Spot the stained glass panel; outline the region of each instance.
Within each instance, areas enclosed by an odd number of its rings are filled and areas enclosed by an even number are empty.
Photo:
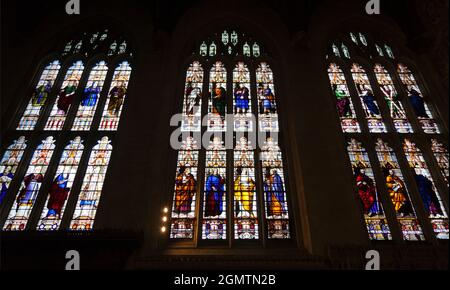
[[[25,137],[21,136],[10,145],[6,150],[0,162],[0,206],[2,205],[3,201],[7,194],[10,185],[15,175],[19,165],[21,161],[25,150],[27,146]]]
[[[114,73],[108,98],[107,98],[100,124],[99,130],[106,131],[116,131],[118,127],[123,107],[132,70],[131,66],[128,62],[124,61],[117,67]]]
[[[95,113],[99,100],[102,89],[108,72],[108,68],[105,61],[100,61],[91,71],[87,83],[82,95],[82,99],[77,112],[72,128],[73,131],[86,131],[90,130],[91,126]]]
[[[219,137],[214,137],[213,141],[211,141],[206,152],[205,181],[203,201],[202,239],[213,240],[221,240],[226,239],[227,221],[226,223],[227,213],[227,201],[226,180],[227,172],[226,151],[222,141]]]
[[[69,195],[70,195],[83,151],[84,147],[82,143],[83,142],[80,137],[75,137],[65,148],[60,159],[57,170],[49,190],[47,199],[39,221],[37,227],[37,231],[54,231],[59,229]]]
[[[45,67],[40,77],[36,87],[29,102],[21,119],[17,128],[17,130],[34,130],[39,118],[42,111],[45,106],[56,80],[61,67],[60,62],[58,61],[52,61],[49,65]]]
[[[225,117],[227,110],[226,90],[227,84],[227,72],[223,63],[221,62],[216,62],[211,69],[210,72],[209,96],[208,103],[208,131],[226,131],[226,124]]]
[[[343,132],[348,133],[359,133],[361,132],[360,128],[355,112],[352,100],[351,99],[345,76],[341,69],[336,64],[332,63],[329,66],[328,73],[333,93],[336,98],[336,105],[341,121],[341,125]]]
[[[252,118],[252,106],[250,90],[250,72],[247,66],[243,62],[239,62],[233,71],[233,89],[234,87],[233,96],[234,120],[234,131],[252,131],[253,127]]]
[[[263,132],[278,132],[279,128],[278,117],[278,112],[277,108],[276,95],[274,83],[274,77],[271,67],[266,63],[260,63],[256,71],[257,93],[258,101],[258,105],[259,115],[258,113],[259,130]]]
[[[77,90],[82,74],[84,70],[84,65],[82,61],[77,61],[69,68],[64,79],[62,86],[62,88],[59,93],[56,101],[52,109],[44,130],[61,130],[65,122],[67,114],[74,100],[75,94]]]
[[[286,191],[286,183],[283,166],[282,155],[281,151],[276,140],[269,137],[266,141],[261,150],[261,156],[260,160],[262,165],[262,174],[265,208],[265,212],[267,223],[268,239],[290,239],[289,216]]]
[[[358,194],[364,213],[364,217],[370,240],[393,240],[390,231],[379,196],[378,188],[376,184],[373,171],[367,152],[360,142],[354,139],[351,139],[347,148],[353,171],[355,184],[358,190]]]
[[[172,220],[171,227],[170,238],[175,239],[193,239],[195,228],[197,187],[198,183],[198,165],[199,149],[195,141],[192,137],[188,137],[182,144],[178,153],[177,170],[176,174],[172,212],[171,216]]]
[[[411,201],[408,189],[395,153],[381,138],[377,140],[376,148],[377,154],[385,180],[385,184],[391,201],[395,211],[397,219],[401,228],[403,235],[403,239],[411,241],[421,241],[425,240],[420,223],[419,222],[414,208]]]
[[[448,217],[443,204],[442,200],[429,170],[427,164],[421,151],[416,145],[408,139],[404,139],[403,148],[410,167],[413,169],[414,177],[416,183],[426,211],[430,220],[437,238],[440,239],[449,239],[449,226]]]
[[[376,64],[374,70],[379,86],[383,94],[389,110],[390,115],[393,120],[397,132],[402,133],[413,133],[412,127],[407,118],[407,116],[402,104],[399,99],[399,95],[395,87],[392,79],[388,71],[384,67],[379,64]]]
[[[403,64],[398,64],[397,69],[398,74],[408,94],[409,101],[413,109],[424,132],[430,134],[436,134],[440,133],[440,131],[437,123],[434,119],[432,114],[423,98],[423,95],[419,87],[413,74],[408,67]]]
[[[194,131],[199,132],[201,129],[201,112],[202,94],[203,80],[204,74],[203,69],[200,63],[196,61],[191,64],[187,71],[186,75],[185,90],[182,109],[182,128],[181,130],[185,132],[190,131]]]
[[[431,148],[440,169],[443,177],[447,185],[448,188],[449,185],[449,153],[445,146],[437,140],[436,139],[432,139],[432,146]]]
[[[88,166],[85,174],[80,193],[69,229],[76,231],[85,231],[92,230],[94,225],[95,217],[100,199],[104,182],[108,167],[112,151],[111,141],[107,137],[103,137],[92,150],[89,160]]]
[[[18,193],[17,192],[15,202],[10,211],[7,219],[3,228],[6,231],[21,231],[25,230],[26,226],[40,189],[43,182],[55,148],[55,141],[52,136],[45,138],[37,148],[34,153]]]
[[[248,140],[244,136],[237,141],[234,152],[234,204],[233,208],[234,216],[234,239],[258,239],[259,227],[257,209],[256,178],[255,174],[254,153],[253,148]]]
[[[351,69],[352,75],[356,88],[358,94],[365,113],[365,117],[367,121],[370,133],[386,133],[387,131],[377,102],[372,89],[370,82],[366,73],[364,69],[358,64],[354,63]]]

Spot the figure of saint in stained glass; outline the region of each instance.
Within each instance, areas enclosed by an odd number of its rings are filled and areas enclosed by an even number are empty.
[[[264,185],[264,191],[266,195],[266,199],[268,214],[268,216],[281,216],[286,214],[285,203],[284,189],[284,185],[281,177],[278,173],[276,169],[266,169],[265,176]]]
[[[191,206],[194,196],[196,192],[196,181],[194,177],[191,173],[188,167],[181,166],[175,182],[176,191],[175,196],[175,205],[174,212],[178,214],[186,214],[190,213],[192,208]]]
[[[204,216],[209,217],[220,216],[223,211],[223,204],[224,188],[225,180],[219,173],[217,169],[215,169],[211,172],[209,172],[206,181],[205,190],[206,188],[205,197],[205,211]]]
[[[114,116],[118,116],[118,112],[119,113],[123,103],[127,90],[123,79],[118,77],[116,86],[114,86],[111,90],[109,94],[110,97],[109,102],[107,109],[109,115]]]
[[[417,117],[422,118],[430,118],[427,113],[426,110],[424,102],[422,97],[418,91],[414,89],[410,89],[409,92],[409,99]]]
[[[13,173],[11,172],[12,168],[9,166],[5,168],[6,169],[2,172],[0,172],[0,205],[1,205],[6,195],[8,190],[8,186],[11,182],[14,177]]]
[[[57,108],[65,115],[66,115],[73,101],[78,84],[78,80],[76,76],[73,76],[69,77],[67,86],[62,89],[59,94],[59,97],[57,103]]]
[[[66,200],[70,191],[70,188],[68,188],[68,176],[61,173],[56,177],[51,186],[49,192],[49,199],[47,205],[48,210],[47,217],[60,217],[61,211],[64,206]]]
[[[356,185],[358,189],[358,194],[363,205],[364,214],[368,215],[370,217],[379,214],[380,210],[378,206],[377,196],[376,192],[376,188],[374,182],[370,177],[366,175],[365,171],[364,166],[360,166],[355,168],[355,177]]]
[[[243,84],[241,84],[237,82],[235,87],[234,94],[235,99],[236,103],[236,113],[246,113],[249,109],[249,89]]]
[[[337,100],[336,106],[337,106],[340,118],[341,117],[351,117],[352,115],[350,105],[350,100],[349,98],[343,90],[339,89],[337,85],[333,83],[333,90]]]
[[[413,170],[415,180],[420,194],[426,210],[430,215],[435,216],[439,215],[440,216],[444,216],[443,212],[442,210],[434,188],[433,182],[424,175],[420,173],[418,174]]]
[[[47,81],[47,83],[42,85],[37,88],[33,94],[32,99],[32,103],[33,107],[40,107],[44,106],[52,87],[52,83],[51,81]]]
[[[98,82],[93,82],[90,87],[85,88],[83,95],[82,102],[81,100],[81,105],[85,107],[94,107],[96,104],[99,97],[100,91],[101,90],[98,84]]]
[[[226,90],[221,86],[217,86],[214,82],[212,92],[212,113],[218,115],[222,117],[225,115],[226,101]]]
[[[387,164],[383,169],[385,172],[386,180],[386,184],[391,201],[394,206],[395,211],[401,216],[405,216],[413,214],[409,199],[407,197],[407,193],[405,185],[402,179],[398,176],[396,174],[390,165],[391,164]]]
[[[247,169],[237,168],[237,177],[234,183],[234,191],[236,203],[236,212],[239,213],[243,211],[247,212],[248,217],[254,218],[253,208],[253,204],[255,192],[255,186],[256,188],[255,182],[249,174]]]
[[[196,111],[196,108],[199,109],[201,97],[201,89],[198,87],[194,87],[192,81],[188,81],[185,93],[185,101],[186,113],[189,117],[190,116],[194,115]]]

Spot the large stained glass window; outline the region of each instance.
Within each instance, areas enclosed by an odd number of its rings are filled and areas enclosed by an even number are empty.
[[[16,173],[18,167],[22,159],[25,150],[27,146],[26,143],[26,138],[23,136],[21,136],[10,145],[5,152],[0,162],[0,206],[2,205],[3,201],[7,194],[10,185]]]
[[[449,226],[448,217],[439,193],[434,183],[434,181],[428,168],[427,164],[421,151],[416,145],[408,139],[404,139],[403,148],[410,167],[413,169],[414,178],[426,211],[430,220],[437,238],[440,239],[449,239]]]
[[[94,225],[95,217],[99,203],[105,178],[107,171],[113,147],[112,148],[111,142],[108,137],[103,137],[92,150],[89,161],[80,192],[73,217],[70,226],[71,230],[79,231],[92,230]]]
[[[246,64],[242,62],[239,62],[233,71],[233,97],[234,119],[234,131],[248,131],[252,130],[253,125],[252,120],[252,106],[250,90],[250,72]]]
[[[202,240],[222,240],[226,239],[227,227],[227,190],[226,186],[227,166],[226,150],[220,137],[214,137],[207,149],[206,153],[205,180],[203,202]]]
[[[258,104],[258,108],[259,130],[262,132],[278,132],[279,129],[277,105],[275,95],[274,78],[273,73],[270,67],[267,63],[260,63],[256,71],[257,92]]]
[[[241,137],[236,143],[234,154],[234,203],[233,207],[234,217],[234,239],[258,239],[259,237],[258,209],[257,208],[258,200],[256,192],[256,182],[255,171],[254,150],[250,143],[245,137]]]
[[[74,100],[75,95],[84,70],[84,65],[82,61],[77,61],[69,68],[64,79],[62,86],[62,88],[59,93],[56,101],[53,107],[44,129],[47,130],[61,130],[65,122],[66,117],[69,110]]]
[[[371,240],[391,240],[392,238],[390,231],[384,212],[382,204],[380,200],[378,188],[375,182],[374,174],[372,168],[367,152],[360,142],[354,139],[350,139],[347,148],[353,171],[354,177],[354,181],[358,191],[358,195],[363,209],[366,226]]]
[[[102,117],[99,130],[110,131],[116,131],[118,127],[122,110],[126,96],[128,85],[130,78],[132,70],[130,65],[126,60],[117,67],[114,73],[108,98],[107,98],[104,111]]]
[[[449,155],[448,151],[444,145],[437,140],[433,139],[431,140],[432,144],[431,148],[434,156],[437,162],[443,177],[447,185],[448,188],[449,184]]]
[[[83,91],[81,100],[72,128],[73,131],[86,131],[90,130],[91,126],[96,110],[105,80],[108,72],[108,68],[105,61],[100,61],[91,71],[86,86]]]
[[[353,63],[351,70],[352,75],[354,83],[356,87],[357,92],[362,104],[369,129],[370,133],[386,133],[387,131],[377,102],[375,97],[368,77],[365,71],[359,64]]]
[[[71,192],[72,188],[78,169],[80,161],[84,148],[81,137],[77,137],[71,141],[65,148],[60,159],[57,169],[48,192],[48,196],[46,200],[45,207],[42,212],[38,223],[37,230],[42,231],[51,231],[58,230],[64,213],[67,201]]]
[[[185,92],[183,100],[182,111],[182,131],[192,131],[199,132],[201,129],[201,112],[202,96],[202,92],[204,73],[202,66],[199,62],[195,61],[190,66],[187,71],[186,75],[185,88]]]
[[[341,125],[343,132],[348,133],[357,133],[361,132],[360,127],[358,122],[350,95],[345,76],[343,72],[338,65],[332,63],[329,65],[328,74],[333,93],[336,98],[336,105],[341,121]]]
[[[387,70],[380,64],[376,64],[374,68],[375,75],[388,107],[390,115],[393,120],[397,132],[402,133],[413,133],[412,127],[407,118],[407,116],[403,106],[399,99],[399,95],[395,87],[391,76]]]
[[[198,181],[198,167],[199,149],[196,142],[193,137],[188,137],[182,144],[178,153],[177,171],[175,181],[175,188],[172,211],[171,215],[172,219],[170,237],[174,239],[193,239],[196,222],[196,205]]]
[[[419,222],[413,205],[411,201],[409,191],[405,182],[402,171],[398,162],[394,150],[387,145],[381,138],[377,140],[376,148],[377,154],[385,180],[385,185],[396,214],[396,216],[402,231],[404,240],[417,241],[425,240],[420,223]]]
[[[261,149],[260,160],[262,167],[262,175],[264,196],[265,212],[267,223],[268,239],[281,239],[290,238],[289,221],[289,216],[286,191],[286,183],[283,166],[282,154],[277,141],[269,136]]]
[[[408,94],[409,101],[422,128],[425,133],[433,134],[440,133],[440,131],[436,121],[434,120],[433,115],[429,109],[428,104],[423,100],[423,95],[419,87],[413,74],[407,66],[403,64],[398,64],[397,71],[401,81],[405,88]]]
[[[29,218],[37,197],[51,160],[55,147],[55,141],[52,136],[49,136],[38,146],[33,155],[31,161],[24,177],[18,193],[17,192],[15,202],[10,211],[7,219],[2,230],[11,231],[21,231],[25,230]]]
[[[58,75],[61,67],[60,61],[52,61],[49,65],[45,67],[37,83],[36,87],[19,123],[17,130],[34,130],[42,111],[46,104],[49,98]]]
[[[227,100],[226,96],[227,74],[226,68],[222,62],[216,62],[211,69],[210,72],[209,96],[208,103],[208,131],[226,131],[226,124],[225,115],[227,111]]]

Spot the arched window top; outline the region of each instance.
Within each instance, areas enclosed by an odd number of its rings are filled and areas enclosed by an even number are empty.
[[[132,56],[131,50],[129,46],[129,41],[122,35],[120,33],[109,28],[100,29],[82,32],[74,35],[68,40],[64,44],[60,50],[63,56],[66,56],[76,54],[82,54],[86,56],[90,56],[101,53],[111,56],[121,55]]]
[[[359,32],[350,32],[346,34],[341,34],[336,38],[332,41],[329,47],[329,52],[338,57],[342,57],[349,58],[352,56],[359,56],[367,58],[372,58],[376,56],[383,57],[387,57],[391,59],[395,59],[394,51],[391,46],[383,41],[375,39],[367,33]],[[341,43],[340,47],[337,46],[336,43]]]
[[[202,40],[198,46],[195,53],[203,57],[226,56],[243,56],[249,58],[259,58],[264,52],[259,42],[256,41],[253,37],[232,29],[227,29],[220,32],[214,33],[207,38]]]

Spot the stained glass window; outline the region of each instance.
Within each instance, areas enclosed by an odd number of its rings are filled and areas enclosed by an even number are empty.
[[[332,90],[336,98],[336,105],[341,121],[341,125],[343,132],[350,133],[357,133],[361,132],[360,128],[355,112],[352,100],[351,99],[345,76],[342,70],[336,64],[332,63],[329,66],[328,73]]]
[[[344,55],[344,57],[348,58],[349,60],[351,56],[350,57],[350,53],[348,47],[344,44],[342,42],[341,47],[341,49]]]
[[[75,94],[77,90],[82,74],[84,70],[84,65],[82,61],[77,61],[69,68],[64,79],[62,86],[62,88],[59,93],[56,101],[53,107],[44,129],[47,130],[61,130],[63,126],[68,112],[74,100]]]
[[[112,151],[112,147],[111,142],[108,137],[103,137],[92,150],[89,160],[88,166],[85,174],[80,193],[70,226],[71,230],[79,231],[92,230],[94,225],[95,217],[100,199],[104,182],[108,167]]]
[[[204,74],[202,66],[199,62],[196,61],[191,64],[186,73],[185,90],[183,101],[182,110],[182,131],[194,131],[199,132],[201,129],[201,112],[202,94],[203,80]]]
[[[253,126],[252,119],[252,103],[251,101],[252,97],[250,91],[250,72],[247,66],[243,62],[239,62],[233,71],[233,97],[234,119],[234,131],[252,131]]]
[[[206,154],[205,179],[203,202],[202,240],[221,240],[226,239],[227,223],[227,191],[226,187],[227,165],[226,150],[220,137],[214,137],[207,149]]]
[[[392,50],[391,47],[386,44],[384,46],[387,54],[389,58],[393,59],[395,58]]]
[[[19,191],[16,195],[15,202],[10,211],[4,226],[3,230],[8,231],[21,231],[25,230],[29,218],[45,176],[51,160],[55,147],[55,141],[52,136],[45,138],[37,148],[34,153],[21,185]]]
[[[445,146],[437,140],[432,138],[431,143],[432,141],[432,146],[431,148],[435,158],[437,162],[443,177],[447,185],[448,188],[449,184],[449,153]]]
[[[286,190],[286,183],[283,166],[282,155],[281,151],[276,140],[270,137],[266,141],[261,150],[260,160],[262,167],[262,174],[265,209],[267,224],[268,239],[283,239],[290,238],[289,219]]]
[[[353,42],[357,45],[358,45],[358,41],[356,35],[354,33],[350,32],[350,37]]]
[[[178,153],[177,171],[176,173],[174,195],[172,213],[171,215],[172,219],[170,237],[176,239],[192,239],[193,237],[196,224],[196,206],[198,179],[198,165],[199,149],[195,141],[192,137],[188,137],[182,144]]]
[[[37,230],[42,231],[53,231],[59,229],[69,195],[71,194],[72,187],[74,182],[84,148],[81,137],[77,137],[71,141],[65,148],[60,159],[57,170],[50,187],[44,208],[42,212],[38,223]]]
[[[355,184],[358,190],[358,195],[363,209],[366,226],[371,240],[391,240],[392,238],[390,231],[384,212],[382,204],[380,200],[378,188],[375,182],[374,174],[372,168],[367,152],[360,142],[352,138],[348,144],[347,148],[353,171]]]
[[[354,63],[351,69],[353,79],[356,86],[356,89],[361,101],[370,132],[373,133],[386,133],[387,131],[377,102],[372,89],[370,82],[366,73],[364,69],[358,64]]]
[[[272,70],[268,64],[263,62],[264,63],[260,63],[256,71],[257,92],[258,104],[258,110],[259,112],[258,117],[259,127],[259,131],[264,132],[278,132],[279,128],[278,117],[278,112],[277,108],[276,95],[274,83],[274,76]]]
[[[408,94],[409,101],[415,113],[422,128],[425,133],[433,134],[440,133],[437,123],[434,119],[432,114],[423,98],[423,95],[419,87],[413,74],[408,67],[403,64],[398,64],[397,69],[400,79],[406,90]]]
[[[221,62],[216,62],[213,66],[210,71],[209,95],[208,104],[208,131],[226,131],[226,126],[225,115],[227,111],[227,100],[226,96],[227,80],[227,72],[223,63]]]
[[[384,53],[381,47],[377,44],[375,44],[375,46],[379,56],[384,57]]]
[[[416,145],[408,139],[404,139],[403,148],[410,167],[413,169],[414,178],[426,211],[430,220],[437,238],[440,239],[449,239],[449,226],[448,217],[443,204],[442,200],[429,170],[427,164],[421,151]]]
[[[419,222],[413,205],[410,198],[409,191],[404,179],[402,171],[398,162],[394,150],[387,145],[381,138],[377,140],[376,148],[377,154],[385,180],[385,185],[396,214],[396,216],[402,231],[404,240],[417,241],[425,240],[420,223]]]
[[[258,239],[259,229],[257,206],[256,181],[255,173],[254,154],[253,148],[250,143],[245,137],[241,137],[236,144],[234,152],[234,203],[233,207],[234,217],[234,239]]]
[[[61,66],[59,61],[53,61],[47,66],[46,66],[41,75],[35,89],[19,123],[17,130],[34,130],[39,118],[42,111],[45,106],[56,80],[60,70]]]
[[[367,46],[368,44],[365,36],[363,35],[365,34],[359,33],[359,38],[361,42],[364,46]]]
[[[25,150],[27,146],[26,143],[26,138],[23,136],[21,136],[10,145],[6,150],[0,162],[0,206],[2,205],[3,201],[7,194],[10,185],[16,173],[18,167],[22,159]]]
[[[332,50],[335,56],[337,57],[341,57],[339,49],[336,44],[333,44],[332,46]]]
[[[391,76],[387,70],[380,64],[376,64],[374,68],[375,74],[380,88],[383,94],[396,129],[400,133],[413,133],[412,127],[407,118],[407,116],[402,104],[399,99],[399,95],[395,87]]]
[[[118,127],[123,106],[126,96],[128,85],[130,78],[132,70],[130,65],[126,60],[117,67],[114,73],[108,98],[107,98],[104,110],[100,124],[99,130],[108,131],[116,131]]]
[[[91,71],[86,86],[83,92],[81,102],[78,109],[72,128],[73,131],[86,131],[90,130],[91,126],[94,116],[99,100],[102,89],[105,81],[108,70],[108,68],[105,61],[100,61]]]

